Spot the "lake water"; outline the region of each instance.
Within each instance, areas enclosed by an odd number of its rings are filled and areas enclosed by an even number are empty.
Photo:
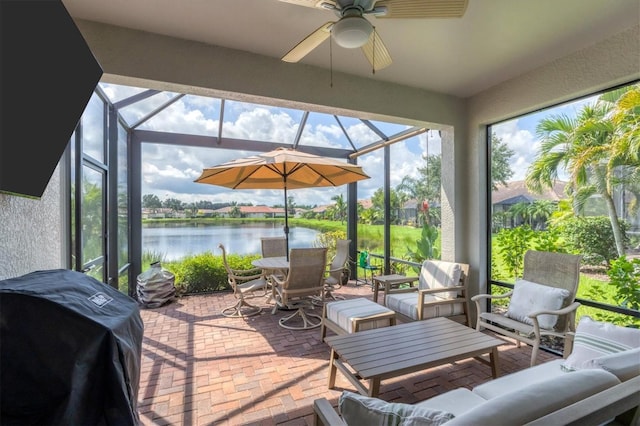
[[[252,223],[248,224],[226,225],[161,226],[157,227],[142,226],[142,252],[162,253],[167,261],[176,260],[188,255],[201,253],[208,251],[220,256],[221,252],[218,248],[219,242],[224,245],[228,253],[239,254],[259,254],[261,250],[260,237],[267,237],[284,236],[283,226],[279,225],[266,223]],[[312,247],[320,232],[312,229],[299,227],[289,227],[289,248]]]

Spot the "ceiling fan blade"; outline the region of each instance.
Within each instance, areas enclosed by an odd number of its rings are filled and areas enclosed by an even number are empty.
[[[331,33],[330,30],[334,23],[336,23],[331,21],[326,23],[317,29],[300,42],[294,47],[284,56],[282,58],[283,61],[293,63],[298,62],[329,37]]]
[[[376,2],[375,7],[385,7],[387,10],[386,14],[376,15],[376,18],[449,18],[462,17],[466,11],[468,0],[388,0],[384,1]]]
[[[371,36],[365,45],[362,46],[361,49],[372,66],[374,71],[379,70],[391,65],[392,61],[391,57],[387,49],[374,27],[374,30]]]
[[[318,8],[335,8],[336,4],[334,0],[279,0],[279,1],[307,7]]]

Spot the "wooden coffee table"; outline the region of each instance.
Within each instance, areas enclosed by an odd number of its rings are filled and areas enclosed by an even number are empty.
[[[499,373],[498,347],[506,342],[495,338],[444,317],[408,323],[350,334],[326,337],[325,341],[331,347],[328,386],[331,390],[335,385],[336,371],[340,370],[362,395],[375,396],[379,394],[381,380],[399,376],[460,360],[473,357],[491,366],[493,378],[497,378]],[[489,361],[479,356],[489,354]]]

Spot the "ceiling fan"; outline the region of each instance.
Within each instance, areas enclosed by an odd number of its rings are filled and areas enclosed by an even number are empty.
[[[340,18],[336,21],[329,21],[318,28],[301,41],[282,57],[283,61],[295,63],[299,61],[331,36],[339,46],[346,48],[360,48],[375,71],[389,66],[392,62],[390,54],[372,24],[365,16],[372,15],[377,18],[439,18],[462,17],[465,12],[469,0],[280,0],[280,1],[308,7],[324,9],[333,11]]]

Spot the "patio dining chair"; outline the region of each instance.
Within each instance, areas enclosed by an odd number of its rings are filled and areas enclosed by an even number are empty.
[[[532,346],[530,366],[535,365],[542,336],[551,336],[566,340],[567,333],[575,331],[575,313],[580,304],[575,301],[579,281],[581,256],[577,255],[529,250],[525,253],[522,279],[517,279],[513,290],[501,295],[479,294],[470,299],[476,303],[477,313],[476,330],[487,329],[515,340],[518,348],[523,342]],[[504,299],[509,301],[506,313],[494,312],[484,312],[487,300]],[[565,357],[569,354],[565,349]]]
[[[330,263],[327,266],[326,274],[324,280],[324,301],[345,300],[344,296],[335,294],[335,290],[341,287],[346,265],[349,259],[349,245],[351,240],[338,239],[336,242],[336,252]],[[314,298],[314,302],[320,303],[320,298]]]
[[[286,257],[287,243],[285,237],[261,237],[261,252],[263,258],[276,257]],[[286,271],[280,270],[270,270],[265,272],[267,276],[274,274],[279,276],[282,280],[286,275]],[[269,286],[271,286],[270,280],[268,282]]]
[[[295,248],[290,250],[288,274],[284,278],[274,274],[270,278],[272,285],[273,297],[276,303],[271,313],[275,313],[279,307],[285,309],[295,310],[295,312],[279,319],[279,325],[286,329],[298,330],[314,328],[321,325],[322,319],[320,315],[308,313],[306,309],[315,309],[311,298],[320,296],[320,301],[324,301],[324,276],[326,268],[326,248]]]
[[[262,257],[266,258],[269,257],[285,257],[287,253],[286,252],[286,237],[261,237],[261,249]]]
[[[231,268],[227,261],[226,250],[223,244],[219,244],[218,246],[222,252],[222,261],[228,276],[228,282],[237,301],[234,305],[227,307],[222,310],[222,315],[229,317],[246,317],[256,315],[260,313],[262,309],[261,307],[249,304],[245,299],[255,296],[262,296],[266,295],[267,287],[267,281],[261,269],[256,268],[244,270]],[[260,291],[262,294],[255,294]]]

